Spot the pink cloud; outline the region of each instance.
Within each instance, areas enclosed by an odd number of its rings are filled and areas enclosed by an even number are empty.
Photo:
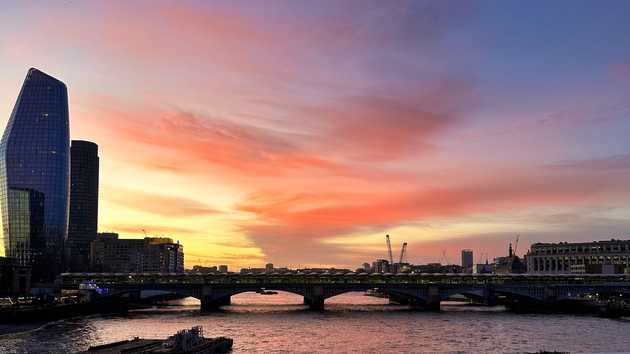
[[[322,194],[280,195],[278,191],[267,194],[255,194],[238,205],[239,209],[256,215],[255,221],[241,224],[242,229],[263,249],[274,257],[282,258],[284,254],[296,254],[311,259],[329,254],[331,246],[323,241],[329,238],[363,232],[386,231],[392,227],[420,222],[430,222],[437,218],[461,218],[476,215],[503,213],[541,207],[576,207],[603,204],[627,199],[630,195],[619,186],[622,180],[628,178],[628,174],[605,177],[597,174],[586,174],[515,171],[476,181],[462,182],[450,188],[421,188],[404,192],[382,190],[378,192],[366,190],[357,193],[330,195]]]

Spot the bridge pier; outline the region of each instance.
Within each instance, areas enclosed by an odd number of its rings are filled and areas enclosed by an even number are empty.
[[[325,300],[323,296],[318,296],[310,298],[305,297],[304,299],[305,299],[304,303],[309,306],[309,309],[312,310],[320,311],[324,310],[325,306],[325,304],[324,306]]]
[[[423,307],[425,311],[440,311],[440,304],[441,300],[439,296],[435,297],[431,297],[427,298]]]
[[[210,296],[204,296],[201,300],[201,312],[210,312],[218,310],[222,306],[226,306],[231,304],[231,297],[229,296],[217,298]]]
[[[389,295],[388,293],[389,303],[391,305],[410,305],[412,301],[411,301],[409,297],[401,296],[397,294],[390,293]]]
[[[308,287],[305,292],[304,297],[304,304],[308,305],[311,310],[320,310],[318,311],[324,310],[324,300],[325,302],[324,287],[321,285],[313,285],[315,286]]]
[[[439,287],[435,286],[431,286],[427,288],[424,298],[409,298],[409,302],[410,306],[414,309],[418,309],[426,311],[440,311],[440,306],[441,300],[440,291]]]
[[[209,312],[218,310],[222,306],[231,305],[231,294],[224,290],[220,290],[214,289],[209,286],[203,286],[201,290],[201,312]]]

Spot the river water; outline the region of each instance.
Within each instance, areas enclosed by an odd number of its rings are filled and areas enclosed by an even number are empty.
[[[95,316],[57,321],[32,330],[0,336],[0,353],[72,353],[85,350],[90,346],[139,336],[145,338],[164,338],[181,329],[202,325],[207,336],[226,336],[234,338],[234,353],[523,353],[544,350],[558,350],[581,353],[630,352],[630,319],[607,319],[591,316],[560,315],[512,314],[499,307],[477,307],[446,303],[438,313],[412,311],[403,306],[388,305],[386,299],[375,298],[356,293],[345,294],[327,300],[325,312],[310,312],[302,304],[302,298],[293,294],[263,295],[246,293],[232,297],[232,305],[217,313],[201,314],[195,299],[183,300],[184,306],[173,306],[134,311],[124,315]]]

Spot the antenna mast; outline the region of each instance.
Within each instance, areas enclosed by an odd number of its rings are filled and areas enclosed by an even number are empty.
[[[386,237],[386,241],[388,250],[388,253],[390,265],[393,265],[393,258],[391,245],[390,238],[390,237],[387,233]]]

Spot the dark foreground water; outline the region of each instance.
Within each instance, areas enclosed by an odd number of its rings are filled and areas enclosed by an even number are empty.
[[[369,297],[356,293],[343,295],[327,300],[325,312],[309,312],[301,304],[302,298],[291,294],[281,293],[272,297],[249,293],[233,297],[233,305],[218,313],[200,314],[195,303],[191,300],[189,305],[138,311],[122,316],[97,316],[59,321],[28,331],[0,336],[0,353],[71,353],[87,349],[90,345],[101,344],[134,337],[163,338],[181,329],[202,324],[207,336],[228,336],[234,338],[234,353],[521,353],[542,350],[560,350],[581,353],[630,352],[630,320],[616,320],[587,316],[557,315],[517,315],[495,308],[445,305],[440,313],[413,312],[404,307],[387,305],[387,300]]]

